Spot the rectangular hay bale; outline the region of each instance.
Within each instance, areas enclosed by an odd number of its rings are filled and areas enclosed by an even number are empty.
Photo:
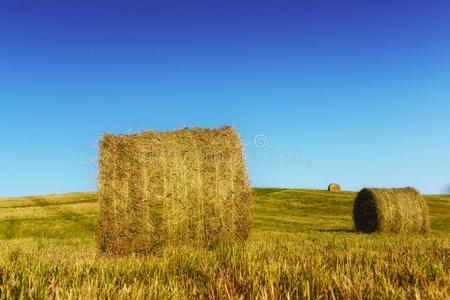
[[[103,135],[100,147],[98,180],[100,203],[98,243],[101,251],[114,254],[141,253],[152,253],[160,251],[166,246],[190,245],[210,248],[220,241],[247,240],[250,228],[249,211],[251,199],[251,191],[246,170],[242,144],[234,127],[227,126],[219,129],[206,129],[196,128],[165,132],[146,131],[141,134],[123,135],[116,136],[109,134]]]

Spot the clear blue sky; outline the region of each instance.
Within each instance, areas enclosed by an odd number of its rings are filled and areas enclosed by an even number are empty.
[[[450,1],[445,1],[103,1],[35,1],[5,0],[0,3],[0,197],[95,190],[97,145],[99,135],[106,132],[125,133],[144,129],[165,130],[178,129],[184,126],[218,127],[227,124],[236,126],[247,146],[248,165],[253,186],[315,188],[322,189],[335,180],[346,190],[358,190],[364,186],[415,186],[425,193],[449,193],[450,170]],[[255,144],[255,136],[259,143],[268,144],[259,149]]]

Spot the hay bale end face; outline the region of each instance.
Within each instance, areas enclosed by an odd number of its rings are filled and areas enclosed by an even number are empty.
[[[100,144],[98,185],[100,198],[99,227],[98,239],[100,251],[114,254],[141,253],[153,253],[161,251],[165,246],[192,246],[211,247],[221,241],[246,240],[249,234],[249,211],[251,199],[251,192],[246,171],[241,141],[235,129],[229,126],[218,129],[205,129],[197,128],[166,132],[145,131],[141,134],[123,135],[116,136],[109,134],[104,135]]]
[[[331,183],[328,187],[328,191],[337,192],[341,190],[340,186],[339,185],[335,183]]]
[[[362,189],[358,194],[355,200],[353,214],[356,230],[368,233],[377,232],[390,232],[399,233],[403,232],[418,233],[425,233],[429,231],[429,226],[428,211],[425,200],[417,190],[411,187],[405,188],[386,189],[366,188]]]

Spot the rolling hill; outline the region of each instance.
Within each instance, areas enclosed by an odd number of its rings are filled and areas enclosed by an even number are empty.
[[[169,297],[252,298],[419,298],[445,298],[450,284],[450,195],[425,196],[429,207],[432,232],[427,235],[362,234],[354,231],[352,219],[352,206],[356,194],[352,192],[331,193],[326,191],[313,190],[255,188],[252,210],[252,234],[246,245],[220,245],[214,250],[173,248],[158,256],[138,257],[109,257],[98,253],[95,240],[98,205],[96,192],[14,198],[0,198],[0,280],[1,298],[15,297],[111,298]]]

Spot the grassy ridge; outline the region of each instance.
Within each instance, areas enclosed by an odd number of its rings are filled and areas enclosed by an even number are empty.
[[[314,190],[254,189],[255,200],[252,209],[253,228],[250,240],[244,245],[222,245],[213,251],[194,249],[170,249],[159,257],[131,257],[117,258],[100,256],[96,251],[95,232],[97,216],[97,193],[88,193],[0,199],[0,280],[1,298],[20,296],[38,298],[50,297],[151,298],[165,297],[260,298],[430,298],[442,299],[446,297],[446,289],[450,282],[450,196],[425,196],[430,209],[431,233],[426,236],[417,235],[361,234],[353,232],[352,207],[355,193],[348,192],[334,193]]]

